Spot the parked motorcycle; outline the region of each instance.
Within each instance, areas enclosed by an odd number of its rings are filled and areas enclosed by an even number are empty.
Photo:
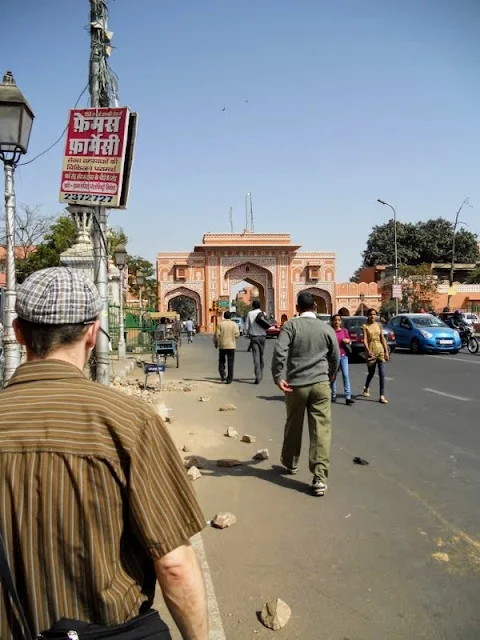
[[[467,348],[470,354],[474,354],[478,352],[479,348],[479,342],[477,338],[474,334],[473,327],[465,326],[460,332],[461,344],[461,348]]]

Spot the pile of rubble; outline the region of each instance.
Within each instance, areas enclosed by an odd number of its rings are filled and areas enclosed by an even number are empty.
[[[179,380],[174,380],[164,381],[162,385],[158,379],[155,380],[152,375],[145,388],[144,380],[139,378],[133,379],[134,378],[121,379],[116,377],[111,384],[112,387],[130,396],[140,398],[149,404],[157,403],[160,393],[171,392],[190,392],[196,388],[196,385],[190,382]]]

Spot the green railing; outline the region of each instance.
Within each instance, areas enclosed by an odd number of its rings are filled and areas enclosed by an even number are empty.
[[[127,353],[137,353],[151,350],[152,336],[156,327],[156,322],[149,317],[149,312],[155,312],[154,308],[141,310],[137,307],[124,306],[123,310],[124,320],[124,331]],[[117,350],[120,334],[119,329],[120,309],[119,305],[109,304],[109,331],[113,350]]]

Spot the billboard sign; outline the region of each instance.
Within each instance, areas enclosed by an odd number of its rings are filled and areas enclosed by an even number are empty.
[[[100,205],[110,208],[117,208],[122,206],[121,200],[129,120],[129,108],[102,108],[74,109],[70,111],[62,173],[60,195],[60,202],[70,204]]]
[[[395,299],[401,299],[402,297],[402,286],[399,284],[393,284],[392,287],[392,298]]]

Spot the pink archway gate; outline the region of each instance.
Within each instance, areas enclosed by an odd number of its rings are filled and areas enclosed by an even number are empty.
[[[182,296],[187,297],[194,300],[196,305],[197,313],[197,317],[196,321],[198,326],[202,326],[203,321],[202,308],[202,303],[200,295],[195,291],[187,287],[179,287],[174,289],[165,294],[163,300],[163,304],[162,306],[164,310],[167,310],[171,301],[176,298]]]
[[[327,291],[318,287],[310,287],[306,286],[306,287],[296,291],[297,297],[300,292],[306,292],[311,293],[314,297],[317,304],[317,313],[332,314],[332,299],[331,294]]]

